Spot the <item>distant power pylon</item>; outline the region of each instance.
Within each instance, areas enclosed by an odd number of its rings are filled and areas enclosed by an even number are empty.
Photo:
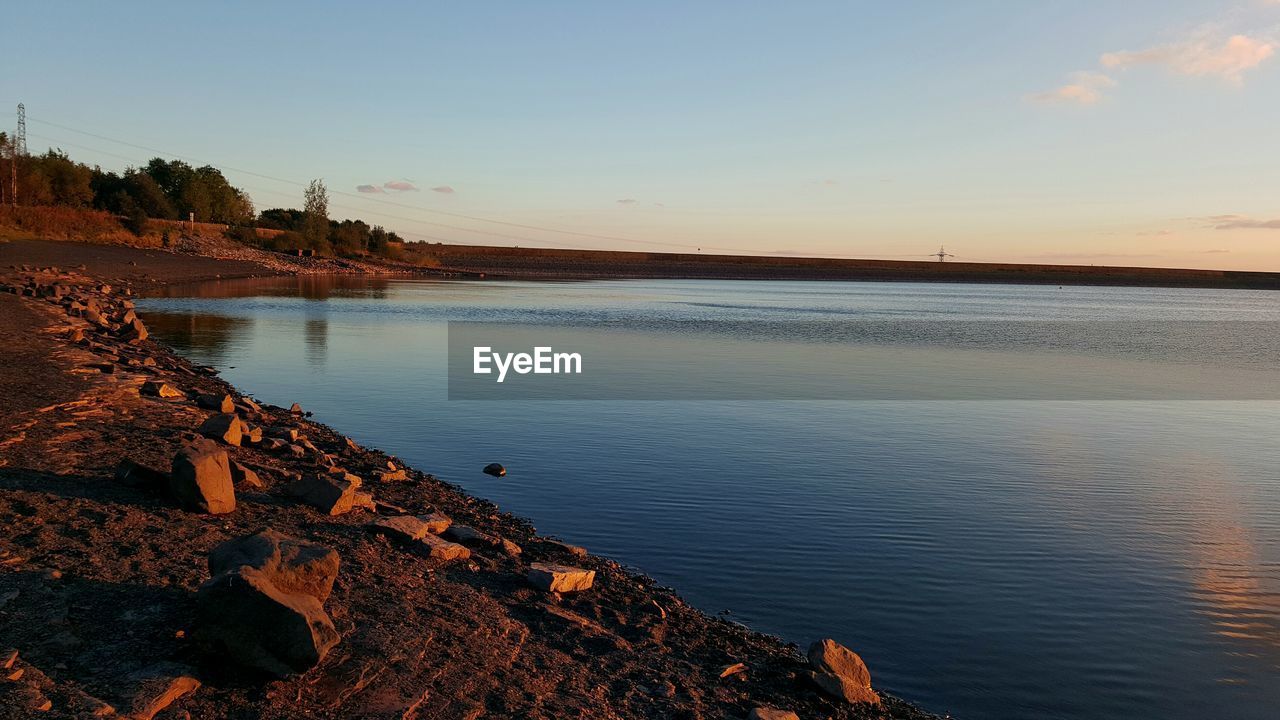
[[[24,156],[27,154],[26,133],[26,122],[25,107],[23,103],[17,104],[17,127],[14,140],[14,150],[16,155]]]
[[[19,158],[25,156],[27,152],[26,139],[26,124],[25,107],[21,102],[17,107],[17,128],[10,145],[10,202],[15,208],[18,203],[18,173],[17,169]]]
[[[954,255],[946,252],[944,247],[940,246],[939,251],[929,255],[938,258],[940,262],[945,262],[946,258],[951,257],[955,257]]]

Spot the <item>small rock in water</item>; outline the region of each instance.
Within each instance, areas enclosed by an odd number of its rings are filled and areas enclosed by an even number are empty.
[[[594,581],[595,571],[568,566],[546,563],[533,563],[527,575],[529,582],[540,589],[550,592],[566,593],[586,590],[591,588]]]
[[[506,474],[506,470],[504,466],[498,463],[491,463],[483,468],[484,473],[494,477],[504,477]]]

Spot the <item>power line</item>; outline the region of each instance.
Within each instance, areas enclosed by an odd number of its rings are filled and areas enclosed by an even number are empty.
[[[328,189],[333,194],[410,210],[508,227],[599,240],[684,249],[705,249],[738,254],[754,254],[760,251],[737,248],[635,239],[628,237],[584,232],[495,219],[481,216],[422,207],[340,190]],[[33,118],[34,122],[156,154],[289,185],[298,188],[307,187],[304,183],[231,166],[209,163],[200,159],[83,130],[40,118]],[[552,241],[442,223],[416,218],[411,218],[366,208],[358,209],[346,207],[356,212],[367,213],[398,220],[527,243],[558,243],[576,249],[593,249],[588,247],[567,242],[562,239]],[[872,256],[858,255],[856,259],[894,259],[924,257],[936,257],[937,253],[923,254],[905,254],[889,256]],[[132,162],[133,159],[98,149],[66,142],[66,144]],[[20,125],[25,131],[25,109],[19,104]],[[410,236],[414,234],[441,242],[451,241],[420,233],[403,233]],[[263,192],[281,192],[262,189]],[[45,138],[57,142],[55,138]]]

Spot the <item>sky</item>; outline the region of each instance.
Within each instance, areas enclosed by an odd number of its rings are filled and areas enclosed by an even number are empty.
[[[322,177],[332,192],[331,217],[362,217],[418,240],[547,247],[922,259],[942,246],[958,260],[1280,270],[1280,0],[971,1],[649,2],[112,3],[47,1],[7,5],[0,31],[0,127],[13,127],[17,102],[26,104],[29,150],[61,147],[77,159],[117,171],[158,155],[218,166],[262,208],[301,206],[304,183]]]

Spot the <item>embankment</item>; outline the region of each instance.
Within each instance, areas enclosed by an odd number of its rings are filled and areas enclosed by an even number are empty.
[[[112,713],[147,718],[169,704],[168,717],[355,718],[743,718],[759,707],[786,708],[805,718],[926,718],[912,706],[885,694],[881,705],[850,704],[813,685],[811,667],[794,646],[688,607],[673,591],[610,561],[541,535],[524,521],[377,450],[361,448],[336,431],[286,409],[256,404],[208,368],[196,367],[145,337],[128,318],[131,286],[265,272],[262,266],[118,248],[59,243],[0,247],[0,283],[16,293],[0,293],[0,332],[5,349],[0,386],[0,649],[7,672],[0,679],[0,718],[108,716]],[[272,679],[254,674],[211,645],[196,620],[212,548],[265,529],[332,548],[341,559],[334,586],[322,603],[338,643],[306,673]],[[215,515],[187,510],[162,486],[174,455],[203,428],[239,468],[233,512]],[[469,557],[421,552],[417,544],[369,528],[380,519],[433,514],[473,530],[446,535],[469,546]],[[351,491],[358,476],[361,508],[326,512],[295,494],[299,478],[336,477]],[[591,590],[561,594],[545,592],[527,579],[534,562],[569,565],[596,572]],[[227,404],[249,431],[236,444],[204,424]],[[125,461],[159,472],[120,471]]]

